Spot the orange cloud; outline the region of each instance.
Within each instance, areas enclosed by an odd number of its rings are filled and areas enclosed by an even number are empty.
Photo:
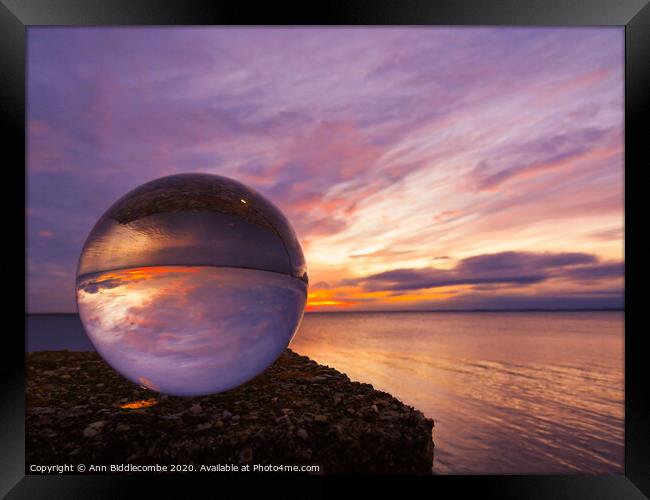
[[[103,273],[97,278],[97,281],[102,281],[112,279],[119,279],[124,282],[146,279],[156,276],[161,276],[175,274],[184,274],[200,272],[201,268],[188,266],[179,267],[167,266],[154,266],[150,267],[143,267],[126,270],[115,271],[111,271]]]
[[[310,290],[306,307],[306,311],[318,311],[347,309],[351,307],[364,305],[372,310],[379,307],[407,303],[421,303],[427,301],[443,300],[455,296],[467,286],[457,286],[438,289],[434,292],[425,290],[416,292],[399,294],[388,290],[370,291],[365,291],[360,287],[345,286],[337,288]]]
[[[358,303],[357,302],[345,299],[339,299],[338,296],[341,293],[335,289],[323,289],[319,290],[309,290],[308,297],[305,310],[310,311],[318,310],[324,307],[329,309],[334,308],[349,307]]]

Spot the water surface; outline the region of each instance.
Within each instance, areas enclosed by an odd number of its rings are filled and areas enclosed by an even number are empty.
[[[352,379],[369,383],[416,407],[435,420],[434,437],[435,446],[434,471],[438,473],[530,474],[543,473],[622,473],[624,452],[624,314],[620,312],[491,312],[487,313],[360,313],[306,314],[290,348],[348,374]],[[28,316],[28,350],[65,349],[92,350],[77,315]]]
[[[300,330],[290,345],[296,351],[345,372],[354,380],[368,382],[414,406],[435,420],[434,435],[435,448],[434,471],[441,473],[622,473],[624,452],[624,316],[622,312],[487,312],[483,313],[344,313],[307,315]]]

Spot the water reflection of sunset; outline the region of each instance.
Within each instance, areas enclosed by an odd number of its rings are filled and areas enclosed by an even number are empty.
[[[403,402],[413,405],[434,419],[434,470],[442,474],[449,473],[610,474],[623,472],[624,440],[623,313],[604,312],[519,312],[427,313],[415,312],[316,314],[307,316],[290,347],[301,354],[345,372],[354,380],[372,383],[375,388],[398,395]]]

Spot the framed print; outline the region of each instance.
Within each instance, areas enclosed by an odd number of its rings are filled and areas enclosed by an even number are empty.
[[[248,486],[284,479],[309,490],[343,476],[392,477],[401,492],[409,482],[432,481],[423,487],[498,498],[646,498],[650,493],[648,466],[648,390],[644,387],[645,263],[640,251],[642,173],[647,155],[642,129],[647,105],[650,8],[645,1],[536,4],[532,2],[355,2],[308,12],[165,2],[2,1],[3,113],[10,125],[6,142],[24,165],[25,294],[9,312],[24,308],[24,337],[8,327],[3,383],[3,492],[9,498],[116,497],[160,487],[183,494],[187,484],[234,482]]]

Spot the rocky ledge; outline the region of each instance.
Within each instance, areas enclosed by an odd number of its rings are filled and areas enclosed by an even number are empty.
[[[132,384],[113,370],[94,352],[47,351],[27,354],[26,473],[33,474],[30,466],[66,464],[105,465],[109,474],[111,465],[191,465],[197,472],[204,466],[213,471],[247,464],[252,472],[261,466],[319,465],[318,473],[350,473],[431,474],[433,458],[432,422],[419,411],[400,402],[389,394],[375,390],[371,385],[353,382],[345,375],[287,349],[275,363],[252,381],[224,393],[201,397],[175,397],[158,394]]]

